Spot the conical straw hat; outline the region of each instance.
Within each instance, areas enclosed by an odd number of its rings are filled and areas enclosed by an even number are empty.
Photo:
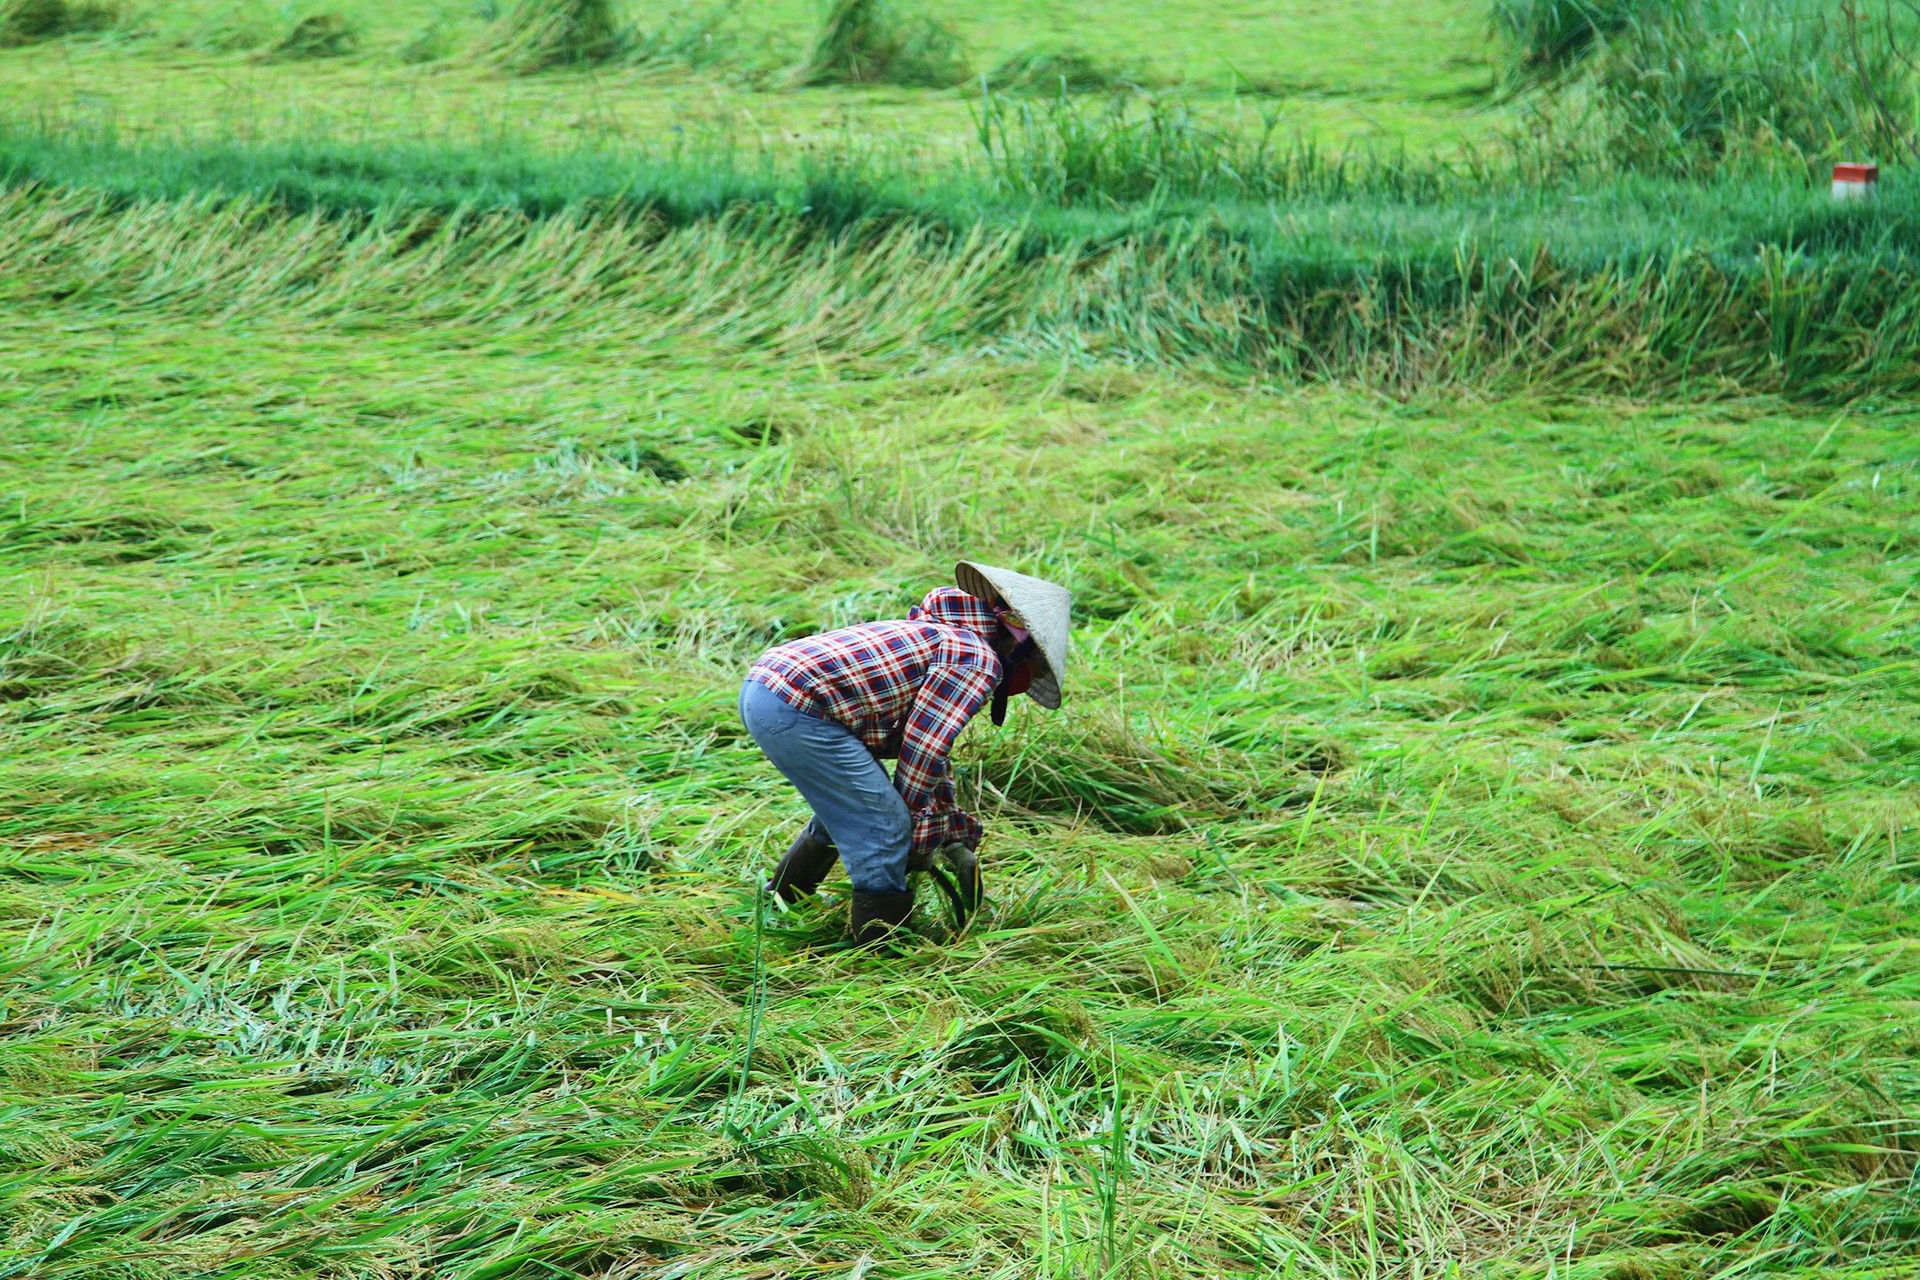
[[[1058,709],[1062,696],[1061,682],[1065,671],[1069,642],[1071,594],[1064,586],[1014,571],[964,560],[955,567],[956,585],[969,594],[989,601],[997,596],[1017,615],[1031,635],[1045,661],[1045,671],[1037,672],[1027,692],[1030,697],[1046,709]]]

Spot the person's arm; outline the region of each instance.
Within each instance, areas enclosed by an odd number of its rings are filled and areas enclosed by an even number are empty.
[[[927,852],[955,840],[976,848],[983,832],[976,818],[955,807],[949,757],[957,737],[990,696],[996,682],[995,673],[985,667],[937,664],[929,668],[906,717],[894,782],[912,816],[914,853]]]

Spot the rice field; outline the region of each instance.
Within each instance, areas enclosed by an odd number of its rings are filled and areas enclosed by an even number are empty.
[[[978,81],[1007,67],[1032,68],[1035,89],[1052,90],[1047,70],[1065,57],[1111,84],[1141,92],[1173,91],[1233,127],[1254,129],[1273,117],[1286,135],[1383,151],[1448,149],[1485,142],[1517,121],[1494,97],[1495,74],[1478,5],[1453,0],[1420,8],[1410,21],[1396,0],[1327,7],[1307,1],[1209,8],[1196,21],[1144,0],[1106,0],[1096,5],[980,3],[950,14],[973,82],[958,91],[922,92],[884,84],[826,90],[789,83],[806,56],[814,17],[812,0],[767,0],[763,4],[635,6],[624,12],[640,40],[659,45],[657,56],[541,75],[502,75],[487,56],[486,6],[437,0],[295,6],[263,1],[148,3],[123,4],[114,28],[61,40],[57,57],[42,43],[0,48],[0,72],[10,113],[91,125],[109,122],[126,134],[484,140],[506,133],[550,146],[659,144],[663,137],[718,134],[788,151],[835,148],[853,133],[940,155],[965,146],[973,132],[969,109]],[[272,52],[299,21],[321,12],[337,15],[352,38],[325,57],[292,57]]]
[[[1149,197],[880,192],[743,166],[689,195],[698,149],[637,178],[523,131],[496,170],[434,126],[252,157],[278,124],[208,151],[215,94],[148,117],[117,105],[112,138],[39,112],[59,75],[185,85],[217,63],[332,94],[327,76],[428,75],[391,52],[429,5],[357,9],[358,53],[284,65],[190,35],[238,6],[172,9],[178,36],[86,35],[0,55],[0,1277],[728,1278],[1892,1279],[1920,1273],[1920,485],[1900,175],[1871,221],[1822,220],[1747,187],[1696,256],[1655,254],[1710,218],[1679,186],[1622,185],[1582,221],[1391,174],[1348,189],[1307,164],[1297,189],[1183,169]],[[987,823],[985,912],[957,933],[924,890],[915,941],[894,957],[845,947],[846,881],[790,911],[757,890],[805,812],[733,718],[740,674],[768,643],[904,609],[965,554],[1058,577],[1077,592],[1076,668],[1059,714],[1023,707],[961,740],[960,789]],[[756,113],[901,109],[903,136],[967,102],[959,90],[784,88],[687,66],[518,75],[459,62],[446,82],[588,106],[598,76],[671,100],[707,76]],[[1047,8],[1050,38],[1199,67],[1194,46],[1148,38],[1155,9],[1112,2],[1082,28]],[[1449,242],[1553,248],[1526,285],[1420,285]],[[981,5],[963,31],[981,61],[1023,33],[1023,9]],[[1286,7],[1213,10],[1181,39],[1219,43]],[[1742,275],[1739,241],[1791,236],[1780,262]],[[1414,73],[1372,61],[1386,96],[1423,92]],[[1183,230],[1142,219],[1181,181]],[[805,14],[775,5],[767,29],[803,45]],[[1389,44],[1364,6],[1328,19]]]

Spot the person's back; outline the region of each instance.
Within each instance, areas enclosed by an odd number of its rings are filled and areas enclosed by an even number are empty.
[[[848,627],[780,645],[764,653],[747,677],[767,685],[797,709],[838,722],[856,733],[877,754],[890,759],[897,751],[897,738],[908,710],[926,677],[937,669],[956,674],[978,672],[989,694],[1001,678],[1001,663],[991,643],[1000,625],[990,603],[952,587],[934,589],[902,620],[884,620]]]

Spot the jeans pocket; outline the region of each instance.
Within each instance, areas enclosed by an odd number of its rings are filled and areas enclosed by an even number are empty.
[[[756,741],[782,737],[791,731],[800,715],[771,691],[756,683],[749,683],[741,694],[740,711],[743,722]]]

